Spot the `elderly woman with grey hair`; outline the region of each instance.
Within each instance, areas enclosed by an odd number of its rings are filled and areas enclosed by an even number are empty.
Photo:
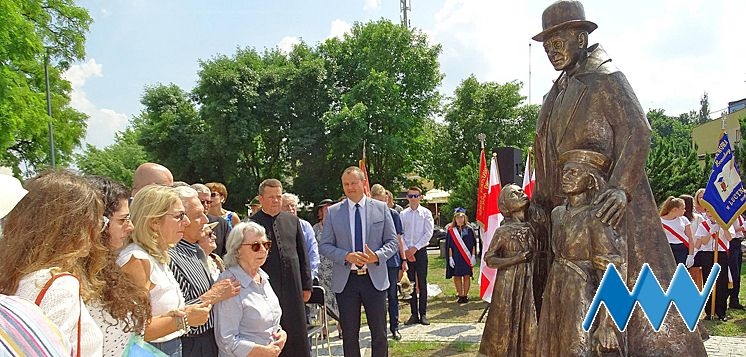
[[[265,262],[272,245],[266,236],[265,229],[255,222],[241,222],[234,227],[228,237],[226,245],[226,255],[224,259],[226,270],[221,274],[220,279],[234,278],[240,282],[241,288],[239,295],[215,304],[215,337],[220,352],[219,356],[278,356],[282,350],[287,339],[287,334],[280,326],[281,310],[278,299],[271,287],[268,275],[260,268]]]

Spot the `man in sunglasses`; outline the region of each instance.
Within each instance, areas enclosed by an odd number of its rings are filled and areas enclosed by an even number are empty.
[[[408,262],[408,269],[407,274],[410,281],[415,282],[415,286],[410,303],[411,316],[405,323],[406,325],[417,324],[428,325],[430,324],[426,316],[427,308],[427,282],[428,258],[426,250],[434,230],[434,220],[430,210],[420,205],[421,195],[421,188],[412,186],[407,190],[407,199],[410,205],[402,211],[400,215],[404,230],[404,240],[406,257]]]

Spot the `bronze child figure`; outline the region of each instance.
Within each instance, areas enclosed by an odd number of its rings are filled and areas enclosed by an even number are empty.
[[[537,320],[533,286],[533,267],[532,258],[536,249],[535,229],[527,221],[529,202],[527,195],[517,185],[508,185],[501,190],[498,200],[499,207],[504,216],[502,224],[495,232],[485,258],[487,265],[497,269],[497,273],[492,298],[479,352],[484,356],[534,356],[536,348]]]

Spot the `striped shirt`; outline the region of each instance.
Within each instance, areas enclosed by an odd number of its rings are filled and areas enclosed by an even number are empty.
[[[19,297],[0,295],[0,356],[71,356],[71,348],[59,330],[43,313],[39,307]]]
[[[170,259],[169,266],[174,276],[180,287],[187,305],[203,303],[199,297],[209,290],[213,283],[214,283],[206,266],[205,253],[197,244],[190,243],[183,239],[178,244],[169,250]],[[198,327],[193,327],[187,335],[188,336],[201,334],[213,327],[213,317],[211,312],[208,322]]]

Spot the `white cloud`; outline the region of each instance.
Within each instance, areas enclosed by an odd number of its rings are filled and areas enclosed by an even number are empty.
[[[284,36],[280,41],[277,45],[277,46],[281,52],[285,54],[289,54],[292,50],[295,45],[300,43],[300,39],[298,37],[288,36]]]
[[[364,0],[364,6],[363,8],[366,12],[367,11],[377,10],[380,6],[381,1],[379,0]]]
[[[344,34],[349,32],[351,28],[351,25],[345,21],[340,19],[335,19],[331,24],[331,28],[330,33],[327,39],[336,37],[342,39]]]
[[[115,133],[125,129],[128,119],[126,114],[119,113],[111,109],[103,108],[98,108],[88,97],[86,93],[83,89],[87,80],[93,77],[103,77],[102,65],[97,63],[95,59],[90,59],[84,63],[71,66],[62,76],[69,81],[70,81],[73,89],[71,95],[71,107],[89,116],[86,136],[84,142],[96,146],[100,148],[109,145],[113,143]]]

